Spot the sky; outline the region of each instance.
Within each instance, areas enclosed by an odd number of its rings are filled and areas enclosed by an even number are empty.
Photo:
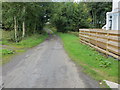
[[[79,1],[88,2],[111,2],[113,0],[2,0],[3,3],[4,2],[53,2],[51,1],[56,2],[81,2]],[[0,1],[1,1],[1,0],[0,0]]]

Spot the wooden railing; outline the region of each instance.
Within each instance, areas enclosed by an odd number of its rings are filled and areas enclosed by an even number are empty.
[[[101,52],[107,54],[105,55],[109,55],[114,57],[120,60],[120,31],[113,30],[109,30],[93,29],[79,29],[79,33],[80,41],[85,44],[89,45],[94,48]]]

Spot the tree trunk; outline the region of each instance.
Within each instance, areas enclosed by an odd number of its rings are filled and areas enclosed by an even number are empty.
[[[15,38],[15,42],[17,42],[17,23],[15,15],[14,18],[14,26],[15,34],[14,32]]]
[[[96,12],[95,15],[95,28],[97,28],[97,21]]]
[[[93,20],[93,27],[95,27],[95,15],[93,11],[92,10]]]
[[[22,25],[23,30],[22,37],[23,39],[25,36],[25,15],[24,18]],[[25,14],[25,7],[24,5],[23,10],[24,16]]]
[[[26,37],[25,36],[25,22],[23,20],[23,25],[22,23],[23,29],[22,38]]]
[[[94,12],[94,28],[96,28],[96,16]]]

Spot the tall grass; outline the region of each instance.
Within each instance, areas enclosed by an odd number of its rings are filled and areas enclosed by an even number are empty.
[[[25,39],[18,43],[16,43],[16,45],[21,46],[27,48],[29,48],[37,45],[45,40],[47,36],[47,34],[42,35],[36,34],[34,35],[33,35],[29,37],[25,38]]]

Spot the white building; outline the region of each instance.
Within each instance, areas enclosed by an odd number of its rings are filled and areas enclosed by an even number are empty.
[[[106,21],[106,25],[101,29],[112,30],[120,30],[120,0],[113,0],[112,12],[107,12],[106,17],[107,15]]]

